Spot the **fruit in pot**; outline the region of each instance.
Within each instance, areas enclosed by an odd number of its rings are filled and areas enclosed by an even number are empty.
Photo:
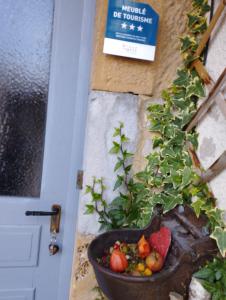
[[[148,242],[145,238],[144,235],[143,235],[139,241],[138,244],[138,254],[140,258],[146,258],[150,253],[150,246]]]
[[[128,261],[124,253],[118,250],[114,250],[111,255],[110,260],[110,268],[112,271],[120,273],[123,272],[127,269],[128,265]]]
[[[145,262],[146,262],[147,267],[153,272],[157,272],[161,270],[163,266],[164,262],[163,258],[158,252],[154,251],[152,251],[147,257]]]
[[[140,272],[144,272],[145,270],[145,265],[143,263],[139,263],[137,266],[137,271]]]
[[[151,276],[152,275],[152,271],[148,268],[146,268],[143,274],[145,275],[143,276]]]
[[[170,229],[166,227],[162,227],[158,232],[155,232],[150,235],[150,239],[149,240],[151,248],[157,251],[163,258],[165,260],[169,250],[171,243],[171,233]]]

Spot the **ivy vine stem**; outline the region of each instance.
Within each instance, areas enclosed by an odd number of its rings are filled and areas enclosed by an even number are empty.
[[[124,175],[124,182],[127,192],[128,190],[128,195],[129,203],[130,203],[127,210],[127,215],[129,215],[131,208],[133,204],[133,197],[132,193],[130,189],[129,183],[128,172],[128,164],[126,167],[126,159],[124,159],[124,154],[127,153],[128,153],[126,149],[123,148],[123,141],[124,141],[128,142],[129,140],[130,139],[126,138],[122,131],[123,126],[121,124],[119,128],[120,129],[119,133],[120,141],[120,151],[122,162],[122,167]]]

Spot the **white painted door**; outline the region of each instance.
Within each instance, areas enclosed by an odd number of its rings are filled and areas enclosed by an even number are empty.
[[[0,300],[67,300],[69,296],[78,199],[78,190],[76,190],[76,175],[82,164],[83,140],[85,128],[85,120],[89,83],[89,67],[91,58],[93,21],[95,0],[0,0],[1,25],[0,46],[0,196]],[[25,216],[25,211],[50,211],[53,204],[61,205],[62,211],[60,230],[57,240],[60,250],[55,256],[49,256],[50,230],[50,216]],[[47,107],[47,115],[42,114]],[[50,63],[46,60],[50,55]],[[35,78],[29,82],[31,76]],[[25,49],[18,50],[20,46]],[[43,77],[41,72],[46,72]]]

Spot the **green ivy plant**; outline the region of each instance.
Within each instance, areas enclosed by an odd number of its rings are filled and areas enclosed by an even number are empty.
[[[110,153],[117,157],[114,169],[117,175],[117,178],[113,190],[119,192],[117,196],[109,205],[104,198],[104,191],[106,187],[104,185],[103,178],[99,179],[93,178],[93,184],[86,186],[86,193],[90,194],[92,201],[86,205],[86,214],[98,213],[99,218],[99,222],[101,225],[101,229],[108,229],[140,227],[145,225],[143,218],[144,211],[148,211],[149,214],[153,208],[151,203],[149,200],[151,190],[146,188],[142,183],[134,180],[131,170],[131,161],[134,155],[126,149],[126,145],[129,143],[129,139],[123,132],[124,125],[120,122],[119,127],[115,128],[113,136],[114,140]]]
[[[216,258],[214,261],[210,263],[193,275],[198,279],[200,279],[202,284],[207,291],[212,295],[212,300],[225,300],[226,298],[226,260]]]
[[[94,179],[92,186],[87,186],[87,193],[91,193],[92,201],[87,206],[87,213],[98,213],[100,222],[103,228],[107,229],[129,227],[143,227],[149,223],[154,209],[158,205],[163,206],[163,214],[180,205],[187,204],[192,206],[197,216],[203,213],[207,215],[212,238],[215,239],[222,256],[226,256],[226,228],[223,219],[223,211],[217,208],[213,197],[207,185],[202,182],[192,162],[187,146],[191,144],[195,151],[198,146],[198,135],[195,129],[191,132],[186,132],[186,126],[190,121],[197,110],[197,102],[205,96],[204,84],[195,69],[190,68],[191,63],[195,58],[195,53],[202,35],[207,27],[206,14],[210,8],[207,0],[192,0],[192,9],[188,16],[188,22],[189,34],[180,38],[181,42],[181,51],[184,63],[183,67],[177,71],[177,76],[170,87],[162,92],[163,104],[151,104],[147,110],[147,115],[150,122],[150,131],[154,133],[153,145],[154,151],[146,157],[147,163],[144,170],[132,176],[131,171],[131,159],[133,155],[126,150],[126,144],[130,141],[123,132],[123,123],[115,129],[113,145],[110,153],[117,155],[117,162],[115,166],[115,172],[117,172],[117,179],[114,189],[120,193],[109,205],[104,198],[104,188],[103,179]]]

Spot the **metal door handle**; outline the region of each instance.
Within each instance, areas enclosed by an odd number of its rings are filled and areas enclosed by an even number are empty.
[[[54,216],[58,215],[59,211],[59,209],[55,209],[50,212],[40,211],[26,211],[25,214],[27,216]]]
[[[59,233],[60,228],[61,210],[61,206],[56,204],[55,203],[52,207],[52,211],[47,212],[45,211],[26,211],[25,214],[27,216],[51,216],[50,228],[50,232],[53,233]]]

